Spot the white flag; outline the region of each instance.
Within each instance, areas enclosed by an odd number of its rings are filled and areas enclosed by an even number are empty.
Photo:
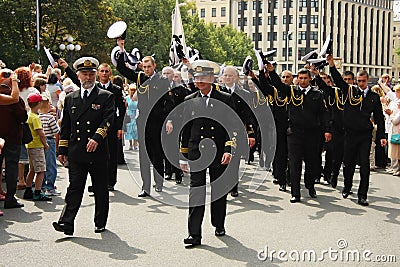
[[[172,34],[170,50],[169,56],[170,58],[170,65],[172,66],[178,64],[182,58],[182,57],[186,57],[187,59],[186,50],[186,46],[184,32],[179,6],[178,0],[176,0],[175,11],[173,15],[172,16]]]

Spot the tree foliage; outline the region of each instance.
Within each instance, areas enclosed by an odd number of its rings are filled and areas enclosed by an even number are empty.
[[[116,44],[114,40],[108,39],[106,35],[109,25],[118,20],[123,20],[128,24],[126,46],[128,51],[135,47],[139,48],[143,55],[154,55],[159,66],[167,65],[169,48],[171,40],[171,18],[176,0],[80,0],[70,1],[40,0],[40,51],[36,52],[36,1],[30,0],[0,0],[0,6],[2,13],[0,20],[2,27],[0,34],[0,57],[9,67],[13,68],[39,60],[47,65],[47,59],[43,50],[43,45],[67,57],[67,52],[60,51],[59,46],[62,42],[67,45],[66,36],[71,35],[74,39],[74,44],[81,44],[82,50],[74,54],[74,58],[84,55],[91,55],[105,62],[110,62],[110,52]],[[187,11],[195,7],[195,1],[187,1],[186,5],[180,7],[185,31],[187,45],[199,50],[204,58],[221,63],[240,65],[245,57],[252,52],[252,44],[245,34],[237,31],[230,26],[222,28],[207,24],[197,16],[191,16]]]

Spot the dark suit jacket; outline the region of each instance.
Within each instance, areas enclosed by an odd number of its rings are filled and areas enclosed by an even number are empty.
[[[76,91],[71,93],[66,96],[60,133],[59,152],[60,155],[66,155],[72,159],[85,162],[98,161],[104,161],[108,159],[108,148],[105,141],[110,127],[114,121],[114,95],[106,90],[100,89],[96,85],[88,97],[84,105],[81,96],[81,90]],[[95,152],[90,153],[86,152],[86,146],[89,139],[93,139],[98,142],[98,146]]]

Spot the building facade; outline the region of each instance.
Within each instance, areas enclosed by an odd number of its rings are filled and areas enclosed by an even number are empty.
[[[246,32],[254,43],[255,47],[264,51],[274,49],[278,50],[274,59],[278,61],[278,72],[285,69],[297,70],[304,65],[300,58],[307,53],[316,49],[320,50],[326,38],[332,35],[334,56],[341,59],[336,62],[345,70],[350,70],[355,72],[361,68],[365,69],[374,77],[378,77],[383,73],[392,73],[393,37],[393,4],[391,0],[279,0],[196,0],[198,16],[208,22],[212,22],[217,26],[222,26],[230,24],[235,28]]]

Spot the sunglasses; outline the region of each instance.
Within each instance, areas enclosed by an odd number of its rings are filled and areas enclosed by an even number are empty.
[[[100,70],[99,72],[109,73],[111,71],[107,70]]]
[[[357,82],[366,82],[368,80],[357,80]]]
[[[282,78],[291,78],[291,76],[282,76]]]

